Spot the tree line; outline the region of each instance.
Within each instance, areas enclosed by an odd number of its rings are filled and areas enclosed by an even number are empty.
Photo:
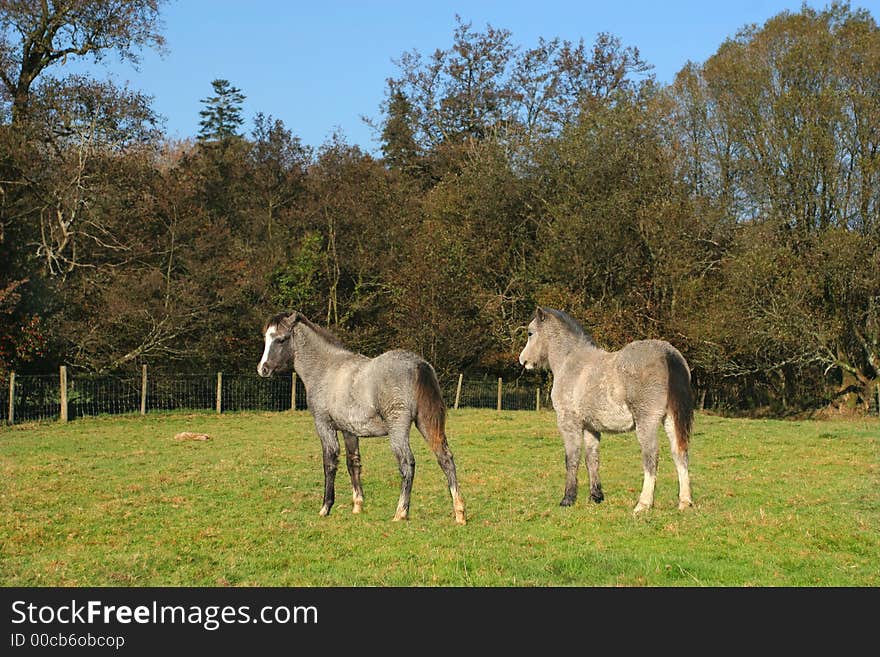
[[[227,80],[213,80],[196,137],[178,142],[167,137],[147,95],[86,76],[55,76],[63,58],[117,55],[136,61],[143,47],[162,48],[159,0],[83,0],[74,2],[0,4],[0,372],[52,370],[60,362],[89,372],[123,372],[146,365],[178,371],[250,371],[259,356],[261,323],[280,309],[296,309],[339,334],[351,348],[373,355],[392,347],[410,348],[432,361],[441,376],[462,372],[521,377],[517,356],[525,341],[524,328],[538,303],[567,310],[608,350],[642,338],[667,338],[690,362],[699,404],[733,411],[791,413],[828,405],[867,409],[880,371],[880,32],[871,13],[842,3],[779,14],[730,36],[706,62],[688,62],[670,84],[659,84],[638,50],[603,32],[591,44],[547,38],[523,47],[503,28],[478,29],[457,16],[449,47],[400,55],[373,128],[382,154],[371,155],[338,134],[313,149],[279,119],[261,113],[247,126],[241,116],[246,93]]]

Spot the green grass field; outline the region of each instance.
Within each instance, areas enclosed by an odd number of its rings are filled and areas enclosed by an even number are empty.
[[[690,453],[695,508],[677,511],[677,483],[664,436],[654,509],[639,518],[631,515],[643,478],[634,434],[604,436],[601,457],[605,503],[589,504],[586,470],[582,467],[580,496],[574,508],[559,508],[563,484],[563,453],[553,413],[462,410],[449,413],[448,432],[468,510],[469,525],[455,526],[443,475],[416,430],[411,438],[417,463],[409,522],[391,523],[399,490],[399,476],[386,439],[364,439],[361,444],[366,501],[363,515],[351,515],[349,480],[343,457],[337,481],[337,504],[329,518],[318,518],[323,479],[319,444],[308,413],[188,414],[101,418],[0,428],[2,554],[0,581],[5,586],[769,586],[880,586],[880,424],[877,420],[759,421],[697,415]],[[181,430],[206,432],[215,438],[207,442],[177,442],[172,437]]]

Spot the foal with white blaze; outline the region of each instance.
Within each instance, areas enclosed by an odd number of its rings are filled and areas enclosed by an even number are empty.
[[[265,348],[256,370],[262,378],[294,368],[306,388],[308,403],[322,447],[325,482],[323,503],[319,515],[329,515],[335,499],[335,478],[340,450],[337,432],[341,432],[344,438],[347,464],[353,490],[353,513],[361,513],[363,504],[359,437],[389,436],[392,451],[397,459],[401,476],[401,493],[393,520],[404,520],[408,517],[415,462],[408,440],[413,421],[435,455],[448,481],[456,523],[465,524],[465,506],[457,485],[455,464],[445,435],[445,407],[434,368],[413,352],[393,350],[372,358],[350,351],[329,331],[314,324],[299,312],[277,314],[269,320],[264,329]]]
[[[679,510],[692,505],[688,466],[688,451],[693,415],[693,405],[689,367],[680,352],[665,340],[646,340],[631,342],[619,351],[609,352],[598,347],[578,323],[565,312],[540,306],[528,327],[529,339],[518,360],[527,369],[549,367],[553,373],[552,400],[566,454],[566,484],[561,506],[571,506],[577,498],[577,476],[581,453],[585,450],[585,459],[590,481],[590,499],[598,503],[604,499],[599,476],[599,445],[602,432],[617,433],[635,430],[640,444],[644,474],[643,487],[634,514],[652,508],[658,461],[658,428],[662,423],[667,434],[679,481]]]

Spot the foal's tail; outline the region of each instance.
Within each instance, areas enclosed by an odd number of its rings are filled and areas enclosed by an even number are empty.
[[[690,383],[691,381],[689,368],[683,356],[676,350],[668,350],[666,356],[668,371],[668,387],[667,410],[671,415],[674,423],[676,436],[679,452],[686,453],[688,449],[693,419],[693,397]]]
[[[417,426],[424,431],[432,449],[435,453],[442,449],[446,442],[445,428],[446,410],[438,380],[432,367],[426,362],[422,362],[417,365],[416,394],[417,415],[416,416]]]

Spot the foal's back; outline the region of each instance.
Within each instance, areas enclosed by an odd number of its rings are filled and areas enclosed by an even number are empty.
[[[651,339],[631,342],[618,351],[608,351],[595,347],[587,347],[570,359],[558,383],[566,387],[569,393],[559,395],[560,406],[569,405],[571,410],[581,416],[586,424],[600,431],[623,432],[632,430],[637,419],[644,414],[662,414],[667,401],[669,358],[683,359],[678,350],[666,341]]]
[[[364,436],[386,435],[388,431],[388,421],[398,419],[410,421],[415,412],[415,385],[418,366],[426,361],[414,353],[402,350],[392,350],[373,358],[351,352],[329,364],[315,392],[313,410],[326,413],[339,428]]]
[[[613,353],[613,363],[614,371],[624,392],[624,398],[631,411],[637,416],[643,412],[651,413],[660,412],[665,408],[669,383],[670,361],[677,360],[683,363],[684,359],[678,350],[668,342],[663,340],[650,339],[631,342],[618,351]]]
[[[668,368],[667,364],[670,357],[684,359],[679,351],[667,341],[651,339],[631,342],[616,353],[616,368],[631,386],[661,384],[666,385]]]

